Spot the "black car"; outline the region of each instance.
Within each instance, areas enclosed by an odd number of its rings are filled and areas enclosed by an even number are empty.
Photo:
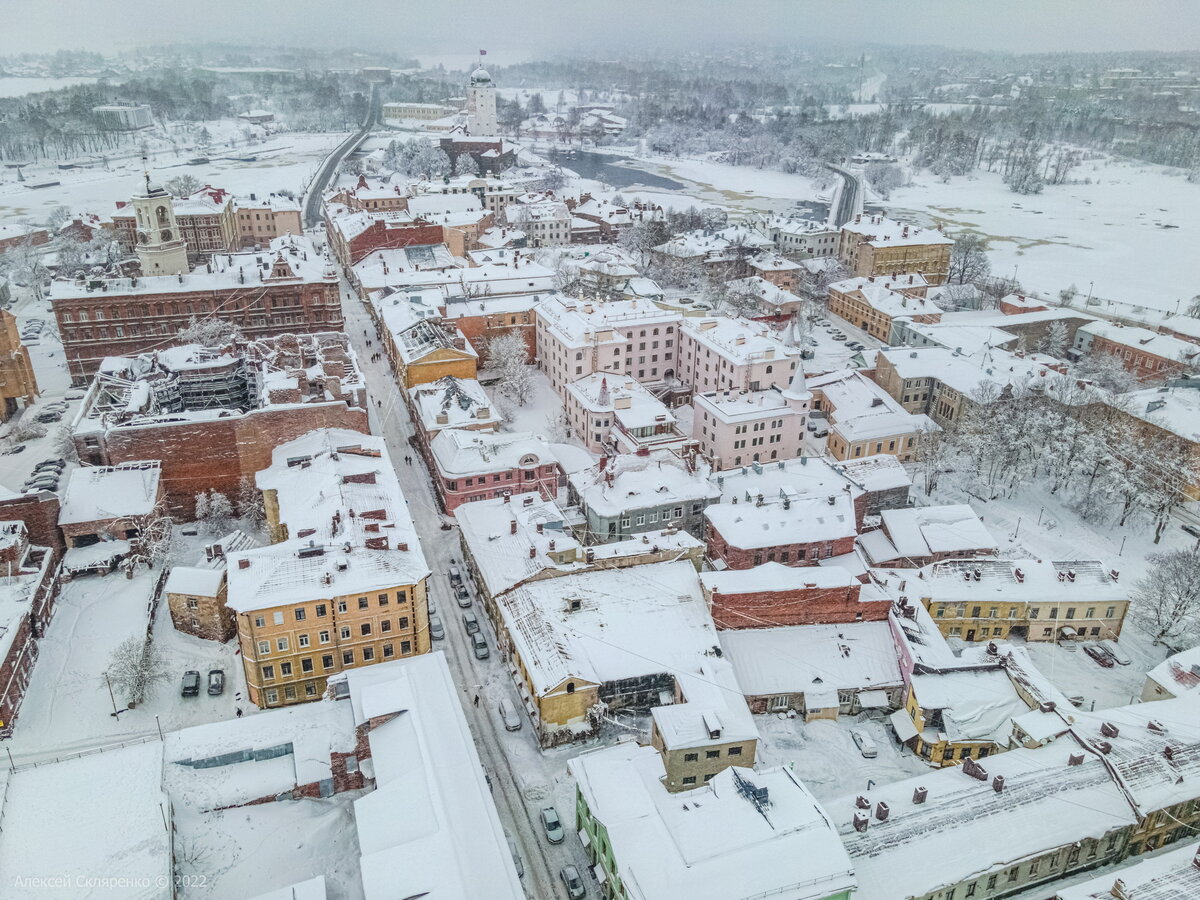
[[[211,669],[208,674],[208,684],[207,693],[211,696],[217,696],[223,694],[225,679],[225,675],[222,669]]]
[[[187,670],[182,678],[181,696],[186,697],[191,697],[198,696],[200,687],[200,673],[196,670]]]

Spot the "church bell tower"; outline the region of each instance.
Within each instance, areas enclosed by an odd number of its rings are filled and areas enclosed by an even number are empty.
[[[170,194],[160,185],[151,182],[148,169],[144,173],[145,187],[144,192],[132,198],[136,221],[136,250],[143,276],[160,275],[174,275],[189,272],[186,245],[180,234]]]

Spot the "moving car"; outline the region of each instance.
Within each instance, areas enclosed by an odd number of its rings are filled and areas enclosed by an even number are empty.
[[[553,844],[557,844],[563,841],[565,836],[565,832],[558,814],[554,807],[546,807],[541,810],[540,816],[548,841]]]
[[[1105,650],[1092,641],[1082,643],[1084,652],[1100,665],[1105,668],[1113,668],[1115,664],[1113,658],[1111,658]]]
[[[864,758],[871,759],[876,758],[878,754],[878,749],[876,744],[870,736],[861,730],[853,729],[851,733],[852,738]]]
[[[566,887],[568,895],[571,900],[577,900],[584,897],[587,893],[585,884],[581,880],[577,867],[573,864],[569,864],[560,869],[560,877]]]
[[[478,631],[470,635],[474,654],[477,659],[487,659],[490,655],[490,651],[486,640],[483,634]]]
[[[187,670],[183,676],[181,690],[181,696],[186,697],[191,697],[198,696],[200,687],[200,673],[196,670]]]
[[[478,632],[480,627],[478,619],[474,612],[469,611],[462,614],[462,620],[466,631],[469,635]]]
[[[208,682],[207,693],[211,696],[218,696],[223,693],[225,681],[225,675],[223,669],[213,669],[208,672]]]
[[[498,712],[506,730],[511,731],[516,731],[521,729],[522,725],[522,721],[520,717],[509,700],[506,698],[500,701],[498,707]]]
[[[1132,659],[1122,650],[1117,642],[1106,639],[1098,642],[1099,647],[1107,653],[1118,665],[1125,666],[1131,665]]]
[[[445,636],[445,631],[440,618],[432,615],[429,618],[430,635],[433,640],[442,640]]]

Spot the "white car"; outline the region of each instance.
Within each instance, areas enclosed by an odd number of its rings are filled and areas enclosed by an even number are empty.
[[[1118,664],[1122,666],[1127,666],[1132,663],[1132,659],[1119,647],[1118,643],[1112,640],[1102,640],[1097,642],[1102,649]]]
[[[851,735],[861,754],[864,758],[871,759],[876,758],[878,754],[878,747],[872,738],[864,732],[856,729],[851,731]]]

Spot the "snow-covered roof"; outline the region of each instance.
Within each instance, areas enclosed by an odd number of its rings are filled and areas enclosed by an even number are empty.
[[[710,471],[707,464],[698,460],[690,466],[681,458],[668,450],[656,450],[647,455],[625,454],[609,458],[602,469],[599,463],[570,476],[570,481],[584,508],[602,517],[610,518],[634,510],[674,503],[689,503],[700,500],[716,500],[720,491],[709,479]]]
[[[862,489],[869,492],[877,492],[900,488],[910,489],[912,481],[903,465],[893,454],[875,454],[874,455],[833,463],[849,479]]]
[[[459,429],[446,429],[437,433],[430,443],[430,449],[441,476],[451,479],[466,476],[529,468],[550,464],[556,464],[557,460],[544,439],[530,432],[488,432]]]
[[[241,612],[284,604],[417,583],[430,573],[421,544],[382,438],[342,429],[321,429],[274,448],[271,466],[255,476],[259,489],[275,491],[281,523],[290,539],[277,544],[229,555],[228,606]],[[382,538],[388,546],[375,548]]]
[[[999,348],[986,346],[975,354],[962,353],[939,347],[880,349],[879,356],[890,362],[901,379],[933,378],[966,396],[973,396],[984,383],[993,383],[1001,387],[1009,385],[1027,385],[1035,390],[1037,386],[1057,383],[1063,377],[1048,365],[1026,357],[1020,357]]]
[[[922,276],[904,274],[893,280],[884,276],[861,276],[833,283],[829,286],[830,290],[845,294],[856,294],[871,307],[889,317],[925,315],[941,315],[941,309],[931,301],[919,296],[909,296],[901,291],[924,286]]]
[[[857,580],[846,570],[835,566],[827,567],[792,567],[771,561],[746,569],[701,572],[700,579],[706,590],[712,593],[731,595],[745,593],[776,592],[789,592],[808,589],[849,588]]]
[[[1073,740],[1060,740],[1038,749],[1017,749],[987,757],[981,764],[989,777],[979,781],[960,766],[934,770],[863,792],[869,808],[860,810],[853,794],[826,804],[859,879],[858,900],[887,900],[924,896],[1070,844],[1130,827],[1137,821],[1125,798],[1096,755],[1084,753],[1082,764],[1069,765],[1070,757],[1080,749]],[[880,801],[888,804],[888,819],[880,822],[874,813]],[[867,830],[860,832],[853,825],[856,814],[868,818]],[[992,777],[1004,776],[1003,791],[993,789]],[[946,852],[950,846],[972,848],[971,852]],[[924,802],[913,802],[918,788],[924,788]]]
[[[64,492],[58,520],[60,525],[78,524],[134,516],[145,516],[151,513],[158,500],[160,486],[161,466],[159,460],[123,463],[116,466],[93,466],[72,469]]]
[[[552,689],[572,677],[597,684],[654,674],[688,671],[717,644],[715,627],[702,597],[695,568],[688,561],[671,561],[614,569],[590,571],[522,585],[496,599],[507,630],[538,694]]]
[[[1105,340],[1128,348],[1134,352],[1148,354],[1193,365],[1200,361],[1200,345],[1169,335],[1134,326],[1127,326],[1104,320],[1095,320],[1080,327],[1076,333],[1076,341],[1082,335]]]
[[[751,295],[763,305],[778,308],[797,303],[802,300],[799,296],[776,285],[757,275],[729,281],[727,287],[731,294]]]
[[[804,458],[726,470],[714,476],[721,491],[721,502],[707,507],[704,513],[709,522],[731,546],[746,549],[833,540],[857,534],[854,499],[863,493],[831,466],[820,460]]]
[[[374,250],[353,265],[354,277],[365,291],[369,291],[396,284],[410,284],[409,280],[398,277],[419,272],[442,271],[459,268],[462,264],[461,260],[453,256],[446,244],[414,245],[409,247]]]
[[[913,674],[910,681],[917,703],[925,714],[925,730],[929,743],[937,744],[939,733],[952,742],[991,741],[1006,747],[1012,734],[1013,719],[1029,711],[1030,706],[1019,694],[1006,673],[1000,668],[979,670],[963,669],[932,674]],[[936,728],[930,726],[930,712],[941,710],[941,726]]]
[[[682,702],[657,706],[651,710],[655,730],[668,751],[714,744],[757,740],[759,735],[742,689],[729,662],[715,656],[701,659],[693,668],[675,672],[677,692],[684,698]]]
[[[1200,844],[1188,842],[1177,848],[1154,856],[1140,856],[1119,868],[1070,886],[1057,888],[1053,900],[1110,900],[1122,896],[1127,900],[1179,900],[1190,897],[1200,897],[1200,866],[1195,861],[1200,851]]]
[[[919,569],[919,577],[908,581],[910,591],[935,604],[963,602],[1006,602],[1067,604],[1072,602],[1098,604],[1127,599],[1128,591],[1104,564],[1097,560],[971,559],[944,561]]]
[[[737,681],[748,696],[757,696],[812,692],[823,693],[840,690],[864,690],[900,686],[903,682],[888,622],[860,622],[832,625],[811,625],[725,630],[720,633],[721,645],[737,676]]]
[[[685,896],[693,900],[743,900],[771,895],[797,900],[811,900],[853,892],[856,876],[826,813],[792,771],[783,767],[755,770],[734,767],[723,770],[705,785],[682,793],[669,793],[661,782],[666,775],[661,757],[654,748],[629,742],[583,754],[567,762],[589,809],[605,829],[622,883],[631,897],[658,900]],[[757,803],[751,788],[763,790]]]
[[[499,427],[501,419],[494,405],[478,381],[474,379],[462,379],[448,375],[434,382],[417,385],[409,390],[409,395],[418,413],[423,428],[428,433],[448,428],[484,427],[480,430],[493,430]]]
[[[225,570],[194,566],[173,566],[164,587],[164,593],[210,598],[217,597],[225,578]]]
[[[782,390],[777,385],[765,390],[743,392],[739,391],[718,391],[693,395],[693,405],[726,424],[780,416],[803,415],[803,410],[791,407]]]
[[[1172,655],[1149,671],[1147,676],[1175,696],[1181,696],[1193,693],[1200,695],[1200,661],[1200,645]]]
[[[935,229],[926,229],[897,220],[878,215],[865,217],[859,216],[842,226],[842,231],[859,235],[861,241],[876,246],[951,244],[955,242]]]
[[[157,740],[5,773],[4,814],[4,839],[0,843],[0,871],[7,873],[4,895],[13,898],[45,897],[49,892],[72,897],[121,896],[145,898],[172,897],[173,864],[171,835],[164,819],[172,805],[163,785],[163,744]],[[99,878],[127,879],[128,889],[96,886]]]
[[[860,370],[842,370],[808,378],[806,382],[809,389],[822,394],[831,410],[830,426],[848,441],[866,440],[916,432],[940,430],[926,414],[912,414]]]
[[[302,786],[332,777],[331,752],[352,753],[356,745],[355,724],[349,705],[331,700],[263,711],[257,714],[200,725],[167,734],[164,753],[167,762],[164,781],[175,805],[202,812],[276,796]],[[214,764],[217,758],[246,752],[246,758]],[[290,746],[290,750],[274,753],[263,752]]]
[[[337,272],[323,255],[319,254],[310,239],[302,235],[287,235],[272,240],[266,250],[229,254],[214,253],[210,261],[212,272],[208,271],[208,266],[195,268],[191,272],[182,274],[139,276],[135,282],[128,278],[105,278],[105,289],[110,296],[151,295],[206,291],[226,291],[247,292],[257,285],[337,283]],[[56,279],[50,289],[51,300],[96,299],[96,290],[90,286],[95,279],[72,280]],[[281,259],[285,265],[282,275],[273,275],[273,269]]]
[[[1087,712],[1075,711],[1071,731],[1080,742],[1097,752],[1112,769],[1140,815],[1147,816],[1155,811],[1200,798],[1200,695],[1190,694],[1182,697]]]
[[[556,295],[545,298],[536,311],[539,318],[558,340],[570,347],[610,343],[624,344],[636,338],[635,329],[656,326],[670,326],[681,321],[680,312],[664,310],[645,298],[613,300],[582,300]]]
[[[735,365],[774,360],[795,364],[800,352],[797,348],[789,346],[777,338],[772,330],[763,323],[743,318],[731,318],[723,316],[687,317],[682,320],[681,330],[705,348],[711,350]]]
[[[1135,417],[1164,429],[1195,444],[1200,444],[1200,391],[1195,388],[1179,387],[1141,390],[1120,395],[1114,403],[1118,408]]]
[[[638,381],[612,372],[594,372],[567,384],[566,389],[584,409],[591,413],[611,412],[620,424],[627,429],[643,428],[658,425],[674,425],[676,418],[669,408]]]
[[[340,676],[348,685],[355,723],[362,725],[380,717],[392,717],[375,725],[368,734],[376,789],[353,802],[364,900],[395,900],[400,897],[460,898],[485,897],[497,900],[523,900],[524,896],[507,840],[444,653],[440,652],[349,670]]]
[[[998,545],[976,513],[966,503],[940,506],[907,508],[881,511],[882,528],[862,535],[860,542],[872,563],[878,565],[898,558],[921,558],[943,553],[993,553]]]
[[[445,298],[465,296],[472,297],[554,291],[556,276],[552,270],[525,257],[517,264],[488,263],[474,266],[445,269],[414,269],[402,272],[391,272],[387,277],[389,286],[404,290],[427,288],[439,288]]]
[[[407,201],[407,208],[410,214],[427,219],[442,216],[469,213],[481,215],[485,212],[480,198],[473,193],[466,192],[456,194],[426,193],[411,197]]]

